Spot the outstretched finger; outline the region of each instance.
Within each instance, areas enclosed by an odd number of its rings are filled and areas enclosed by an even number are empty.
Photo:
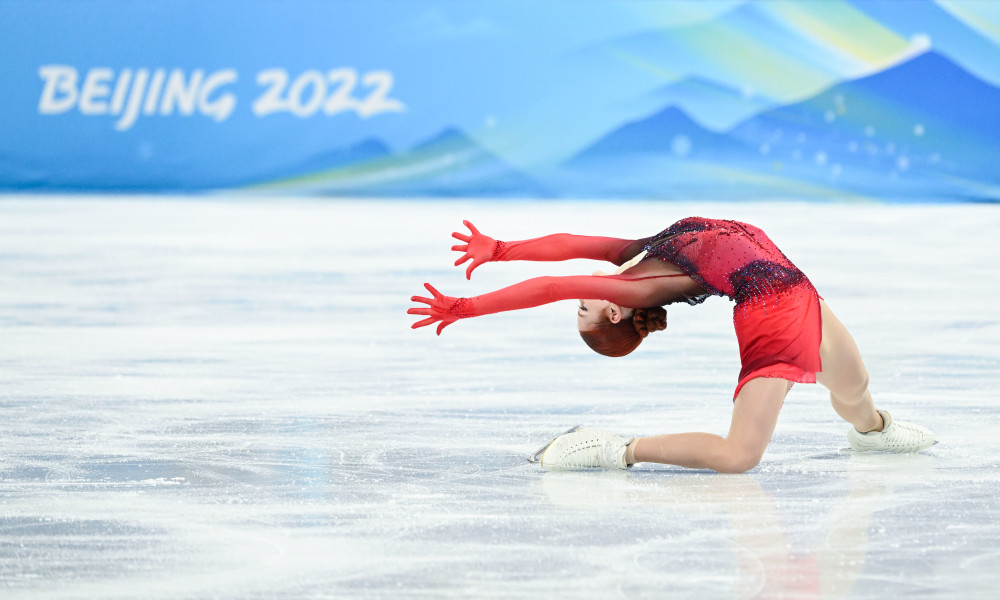
[[[468,254],[465,254],[465,255],[456,260],[454,264],[456,266],[458,266],[472,258],[472,256]]]
[[[466,245],[455,245],[451,247],[452,252],[453,251],[457,251],[466,252],[468,249],[468,244],[464,244]]]
[[[435,300],[441,300],[445,296],[428,283],[424,283],[424,287],[431,293]]]
[[[472,234],[475,235],[481,235],[477,228],[469,221],[467,220],[463,220],[463,224],[467,227],[468,227]]]
[[[432,316],[436,314],[434,308],[426,308],[418,307],[416,308],[411,308],[407,310],[407,314],[416,315]]]
[[[411,329],[414,329],[433,324],[439,319],[433,317],[429,317],[429,318],[416,322],[411,325]]]
[[[482,264],[480,261],[475,260],[467,267],[466,274],[467,280],[471,280],[471,275],[475,268]]]
[[[411,296],[411,302],[417,302],[432,305],[434,301],[432,299],[418,296]]]
[[[436,335],[440,336],[444,328],[451,324],[452,321],[441,321],[436,330]]]
[[[453,232],[452,237],[457,239],[461,241],[468,242],[471,240],[471,236],[458,232]]]

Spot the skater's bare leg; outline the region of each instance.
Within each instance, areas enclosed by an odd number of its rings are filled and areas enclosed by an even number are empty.
[[[844,419],[850,423],[860,432],[879,431],[883,428],[882,417],[876,412],[871,395],[868,389],[869,377],[856,344],[847,330],[825,303],[821,299],[822,329],[822,339],[820,350],[823,371],[817,374],[817,381],[829,389],[831,402],[835,411]]]
[[[755,467],[759,462],[770,440],[777,422],[779,412],[790,385],[785,379],[767,378],[756,378],[745,384],[735,400],[730,430],[726,437],[705,433],[687,433],[662,435],[636,439],[628,448],[634,462],[652,462],[692,468],[706,468],[725,473],[742,473]]]

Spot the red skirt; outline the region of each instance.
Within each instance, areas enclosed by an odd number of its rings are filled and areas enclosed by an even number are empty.
[[[758,377],[772,377],[800,383],[816,383],[816,373],[821,371],[820,348],[822,337],[822,321],[819,295],[811,284],[807,283],[771,296],[756,297],[736,305],[734,309],[734,323],[740,352],[742,368],[734,395],[734,399],[748,381]]]

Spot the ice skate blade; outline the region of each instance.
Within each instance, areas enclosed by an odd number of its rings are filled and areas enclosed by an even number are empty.
[[[550,441],[540,448],[534,453],[528,457],[528,461],[532,463],[540,463],[543,454],[555,440],[564,435],[580,430],[581,426],[578,425],[569,429],[561,434],[551,439]]]

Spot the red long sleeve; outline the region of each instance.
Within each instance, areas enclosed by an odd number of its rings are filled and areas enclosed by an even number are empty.
[[[561,233],[528,240],[510,242],[498,241],[492,260],[501,261],[525,260],[532,261],[560,261],[579,258],[607,261],[620,265],[640,251],[645,240],[631,240],[616,238],[593,236],[584,236]]]
[[[532,279],[492,292],[475,297],[458,299],[448,312],[459,319],[501,312],[529,308],[561,300],[574,299],[598,299],[607,300],[624,307],[639,308],[662,305],[683,296],[684,275],[665,275],[631,279],[619,276],[587,276],[541,277]]]

